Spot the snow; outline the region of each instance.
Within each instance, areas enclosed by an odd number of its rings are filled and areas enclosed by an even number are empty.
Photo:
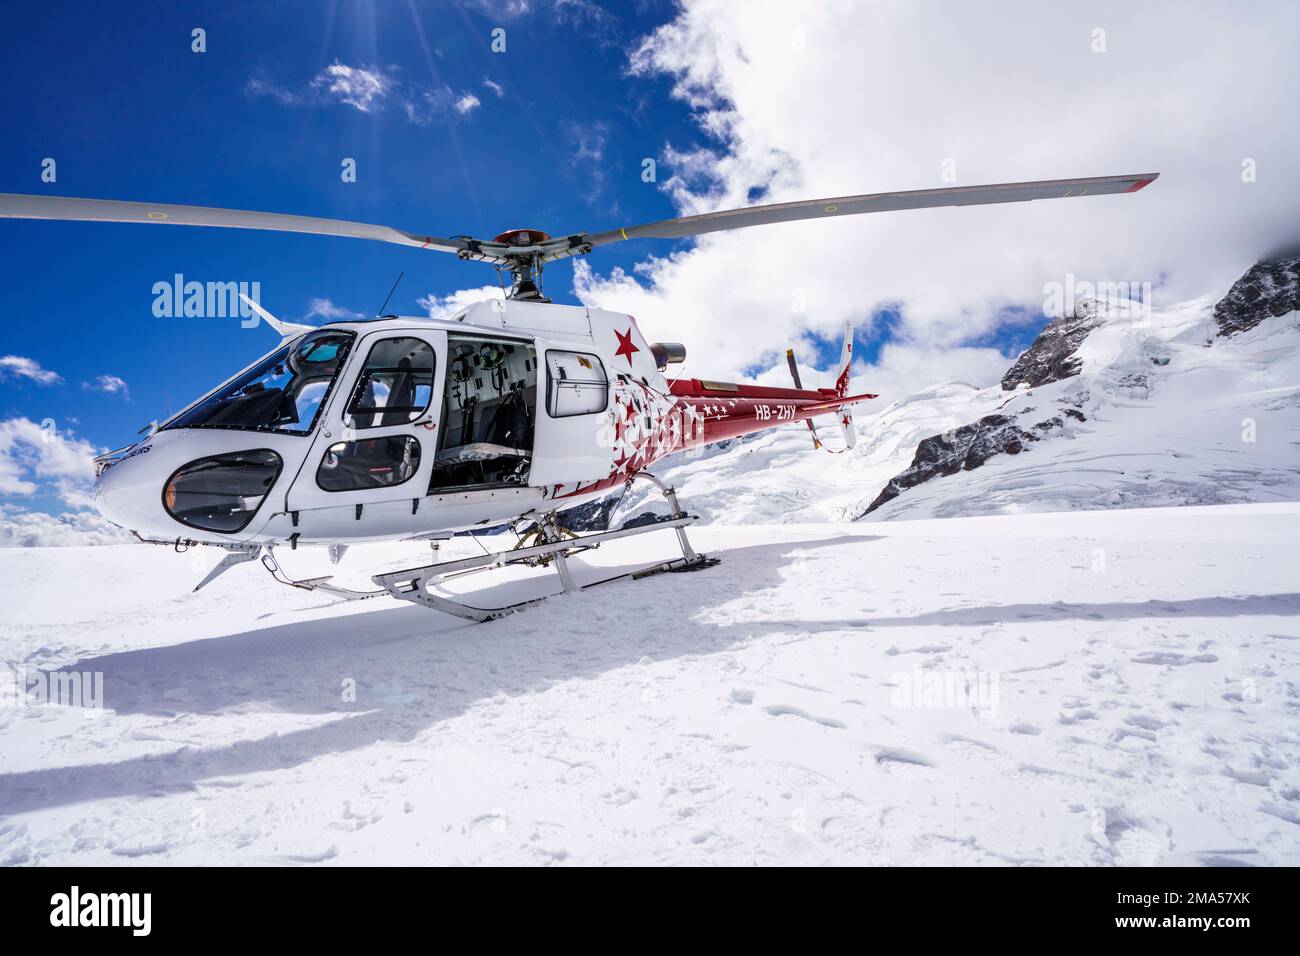
[[[795,523],[693,529],[695,546],[724,559],[707,571],[610,584],[481,626],[384,597],[347,605],[277,585],[255,564],[238,566],[199,594],[188,593],[218,556],[136,545],[0,551],[7,598],[0,616],[0,667],[103,673],[105,710],[15,703],[0,709],[0,864],[751,864],[1300,864],[1300,746],[1298,715],[1300,504],[1280,503],[829,524]],[[606,544],[577,564],[584,580],[616,567],[673,555],[672,533]],[[376,545],[351,548],[336,572],[354,586],[369,572],[427,561],[427,547]],[[538,571],[523,571],[489,597],[518,599],[552,586]],[[321,551],[280,554],[295,577],[330,572]],[[460,538],[445,551],[472,553],[476,544]],[[810,497],[790,502],[815,515]]]

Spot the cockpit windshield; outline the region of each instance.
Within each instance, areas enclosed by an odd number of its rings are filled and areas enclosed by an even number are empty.
[[[291,434],[310,433],[352,344],[353,332],[320,329],[276,350],[251,368],[223,384],[207,398],[169,423],[166,428],[222,428],[267,431]]]

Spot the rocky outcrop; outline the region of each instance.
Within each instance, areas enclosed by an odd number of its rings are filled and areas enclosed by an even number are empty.
[[[993,456],[1001,454],[1017,455],[1028,445],[1063,427],[1063,419],[1055,415],[1026,429],[1019,426],[1014,418],[994,413],[952,432],[932,436],[921,441],[910,466],[890,481],[860,517],[865,516],[908,489],[935,478],[971,470],[980,466]],[[1084,416],[1077,408],[1068,408],[1065,413],[1082,422]]]
[[[1029,445],[1064,427],[1064,415],[1080,423],[1086,418],[1075,402],[1063,402],[1062,413],[1028,426],[1019,424],[1034,408],[1023,408],[1016,415],[990,414],[972,424],[922,440],[909,467],[891,480],[858,518],[865,516],[909,489],[932,479],[978,468],[996,454],[1020,454]],[[1000,381],[1002,389],[1011,392],[1022,386],[1034,388],[1078,375],[1083,364],[1075,354],[1087,336],[1103,322],[1094,309],[1085,306],[1048,324],[1030,346],[1016,360]]]
[[[1220,337],[1229,336],[1252,328],[1266,318],[1283,315],[1300,309],[1300,251],[1294,251],[1264,260],[1250,267],[1215,306],[1214,315]]]
[[[559,523],[569,530],[581,533],[607,530],[614,510],[621,498],[621,488],[618,493],[614,493],[602,498],[570,508],[559,513]]]
[[[1090,332],[1102,323],[1090,310],[1080,310],[1070,316],[1058,318],[1047,325],[1031,345],[1020,356],[1002,378],[1001,385],[1004,390],[1011,391],[1022,385],[1036,387],[1077,375],[1082,363],[1074,354]]]

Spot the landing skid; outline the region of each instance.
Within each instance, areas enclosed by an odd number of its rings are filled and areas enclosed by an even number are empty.
[[[686,537],[685,527],[699,519],[683,512],[672,489],[653,476],[642,472],[636,476],[654,483],[672,506],[673,514],[663,521],[577,536],[558,526],[554,511],[539,518],[536,537],[541,543],[505,551],[438,563],[418,568],[373,575],[372,580],[396,598],[439,610],[472,621],[485,622],[540,604],[551,595],[494,608],[475,607],[436,593],[433,589],[450,577],[519,564],[531,566],[554,564],[564,593],[574,593],[619,580],[638,580],[658,573],[695,571],[718,564],[720,559],[697,554]],[[604,542],[667,529],[675,529],[683,556],[581,585],[576,585],[567,563],[569,557],[597,548]]]
[[[438,563],[423,567],[375,575],[371,579],[394,597],[435,609],[472,621],[485,622],[540,604],[554,594],[491,609],[475,607],[436,593],[433,589],[450,577],[520,564],[535,564],[540,560],[554,563],[562,586],[562,593],[574,593],[619,580],[636,580],[659,573],[692,571],[716,565],[720,559],[700,555],[691,550],[680,558],[658,563],[582,585],[575,584],[567,564],[568,557],[599,547],[603,542],[669,528],[675,528],[684,540],[683,527],[697,520],[697,516],[683,516],[651,524],[566,538],[539,545]]]
[[[364,600],[386,594],[473,621],[485,622],[543,603],[550,595],[500,607],[482,608],[468,605],[433,591],[439,584],[453,577],[515,565],[535,567],[554,565],[564,593],[573,593],[620,580],[638,580],[655,574],[691,572],[716,565],[721,560],[695,553],[684,530],[699,517],[683,513],[674,490],[647,472],[632,476],[655,483],[671,506],[673,514],[650,523],[608,531],[579,535],[560,527],[554,511],[538,517],[536,527],[512,549],[371,576],[378,589],[365,592],[332,584],[332,576],[292,580],[279,565],[271,545],[223,545],[228,552],[193,590],[204,587],[233,566],[258,559],[278,583],[306,591],[318,591],[348,601]],[[683,556],[580,585],[576,584],[567,564],[568,558],[599,547],[602,543],[671,528],[675,531]],[[431,541],[436,552],[439,542]]]
[[[295,580],[288,577],[278,564],[271,547],[267,546],[263,551],[261,562],[276,581],[289,586],[310,591],[320,591],[347,600],[362,600],[379,596],[385,593],[382,589],[370,591],[359,591],[331,584],[332,576],[326,576]]]

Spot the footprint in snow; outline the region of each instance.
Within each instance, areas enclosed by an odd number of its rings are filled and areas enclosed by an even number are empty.
[[[933,769],[935,765],[926,757],[917,753],[897,748],[882,748],[877,751],[875,758],[877,764],[886,769],[891,769],[896,766],[901,767],[917,767]]]
[[[133,858],[162,854],[167,852],[171,847],[167,842],[147,844],[141,843],[125,846],[121,845],[114,847],[111,851],[112,855]]]
[[[1267,788],[1270,782],[1270,775],[1265,771],[1260,769],[1240,770],[1229,767],[1224,767],[1223,774],[1242,783]]]
[[[338,850],[336,845],[332,845],[326,849],[317,853],[285,854],[274,856],[272,860],[285,863],[316,864],[338,857]]]
[[[498,834],[506,832],[509,828],[509,819],[504,811],[499,811],[483,814],[470,821],[469,830],[477,834],[485,831]]]
[[[979,755],[985,757],[1002,754],[1000,750],[996,747],[983,741],[951,734],[942,734],[939,739],[949,749],[964,755]]]
[[[1280,819],[1293,824],[1300,825],[1300,814],[1288,807],[1272,803],[1261,803],[1258,808],[1260,812]]]
[[[764,708],[765,712],[775,717],[788,716],[796,716],[830,728],[842,729],[846,728],[847,724],[834,718],[822,717],[811,714],[799,708],[787,705],[773,705]]]
[[[1206,653],[1194,655],[1184,655],[1172,652],[1145,652],[1131,659],[1136,663],[1172,666],[1182,666],[1193,663],[1212,663],[1218,660],[1217,656]]]
[[[1126,723],[1151,731],[1156,731],[1166,726],[1165,722],[1148,715],[1137,714],[1126,717]]]

